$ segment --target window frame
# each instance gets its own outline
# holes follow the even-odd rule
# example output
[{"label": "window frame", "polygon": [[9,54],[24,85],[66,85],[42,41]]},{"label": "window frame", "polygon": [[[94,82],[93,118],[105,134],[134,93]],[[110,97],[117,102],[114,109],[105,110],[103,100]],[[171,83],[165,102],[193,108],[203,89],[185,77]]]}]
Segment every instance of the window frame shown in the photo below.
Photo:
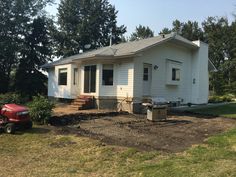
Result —
[{"label": "window frame", "polygon": [[173,67],[172,70],[172,81],[180,81],[181,77],[180,79],[180,69],[178,68]]},{"label": "window frame", "polygon": [[[103,64],[102,67],[102,86],[114,86],[114,64]],[[105,73],[105,71],[108,75],[110,71],[111,72],[112,70],[111,79],[112,77],[112,81],[107,81],[104,77]],[[113,69],[104,69],[107,68],[103,66],[113,66],[111,68]]]},{"label": "window frame", "polygon": [[166,59],[166,85],[178,86],[179,85],[182,83],[182,73],[184,65],[183,67],[183,62],[181,62],[179,58],[179,60],[176,60]]},{"label": "window frame", "polygon": [[[67,86],[68,74],[68,69],[66,68],[59,68],[58,71],[58,85],[61,86]],[[62,74],[65,74],[65,76],[63,76],[65,80],[62,80]],[[66,72],[61,72],[64,70]]]}]

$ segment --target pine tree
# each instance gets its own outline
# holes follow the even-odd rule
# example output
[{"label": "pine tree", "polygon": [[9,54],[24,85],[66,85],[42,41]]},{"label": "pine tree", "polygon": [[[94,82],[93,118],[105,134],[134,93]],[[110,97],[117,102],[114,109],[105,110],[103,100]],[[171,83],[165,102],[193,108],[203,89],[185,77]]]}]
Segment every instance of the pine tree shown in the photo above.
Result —
[{"label": "pine tree", "polygon": [[51,3],[51,0],[29,0],[25,1],[21,0],[1,0],[0,3],[0,48],[1,46],[0,55],[0,93],[6,92],[10,90],[9,86],[11,81],[11,74],[15,71],[19,64],[19,60],[23,57],[20,52],[25,48],[24,42],[27,33],[28,27],[36,17],[41,15],[44,13],[43,9],[47,3]]},{"label": "pine tree", "polygon": [[35,95],[39,93],[44,94],[46,93],[46,84],[47,78],[40,70],[40,66],[51,60],[52,52],[52,44],[50,40],[49,33],[47,27],[47,23],[49,23],[45,17],[39,17],[34,19],[32,24],[29,24],[27,34],[24,41],[23,48],[20,53],[21,57],[19,63],[16,73],[15,84],[16,90],[24,94],[31,95]]},{"label": "pine tree", "polygon": [[169,34],[173,31],[171,29],[167,28],[163,28],[159,33],[159,35],[164,34]]},{"label": "pine tree", "polygon": [[149,38],[154,36],[154,32],[147,26],[147,27],[140,25],[138,27],[137,25],[135,32],[132,33],[130,38],[130,42],[131,41],[142,39]]},{"label": "pine tree", "polygon": [[[82,50],[84,51],[98,48],[100,47],[109,45],[110,37],[112,32],[113,38],[113,43],[115,44],[121,42],[121,37],[126,31],[126,27],[122,26],[117,26],[117,19],[116,21],[118,11],[116,11],[114,6],[113,6],[106,0],[62,0],[59,6],[58,11],[58,18],[59,32],[54,35],[56,39],[58,44],[57,52],[58,56],[69,56],[74,54],[78,54]],[[87,48],[88,44],[91,48]]]}]

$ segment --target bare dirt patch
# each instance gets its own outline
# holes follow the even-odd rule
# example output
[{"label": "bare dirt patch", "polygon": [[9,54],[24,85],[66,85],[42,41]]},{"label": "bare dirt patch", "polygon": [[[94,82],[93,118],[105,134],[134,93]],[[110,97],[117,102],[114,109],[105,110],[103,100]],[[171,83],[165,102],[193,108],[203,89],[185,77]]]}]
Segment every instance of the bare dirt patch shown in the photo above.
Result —
[{"label": "bare dirt patch", "polygon": [[212,118],[202,118],[190,116],[169,116],[166,121],[158,122],[151,122],[146,120],[144,116],[122,115],[117,116],[107,116],[97,119],[85,120],[81,120],[77,125],[66,127],[56,133],[71,133],[76,134],[79,136],[84,136],[99,140],[103,143],[113,145],[125,146],[130,147],[134,147],[141,150],[157,150],[165,152],[180,152],[187,149],[193,145],[201,143],[208,137],[225,131],[231,128],[236,127],[236,119],[218,118],[220,117]]},{"label": "bare dirt patch", "polygon": [[103,143],[107,144],[131,147],[137,148],[141,150],[157,150],[167,152],[180,152],[195,144],[201,143],[208,137],[225,131],[236,126],[236,119],[230,119],[204,115],[188,113],[175,113],[174,115],[170,115],[166,121],[156,122],[151,122],[147,120],[145,115],[138,115],[120,114],[116,112],[111,112],[104,110],[99,111],[97,110],[77,111],[68,109],[68,105],[61,105],[54,109],[54,117],[52,118],[50,124],[63,127],[59,128],[55,128],[56,133],[61,134],[76,134],[80,136],[84,136],[99,140]]}]

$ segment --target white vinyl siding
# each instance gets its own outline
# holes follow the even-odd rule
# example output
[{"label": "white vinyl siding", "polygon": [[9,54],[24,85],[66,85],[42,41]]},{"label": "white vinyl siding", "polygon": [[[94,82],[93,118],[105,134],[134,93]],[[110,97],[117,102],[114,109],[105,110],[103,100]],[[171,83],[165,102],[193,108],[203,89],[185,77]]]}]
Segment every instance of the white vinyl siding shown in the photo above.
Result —
[{"label": "white vinyl siding", "polygon": [[[191,73],[191,67],[192,53],[190,49],[183,48],[169,43],[168,43],[158,46],[143,53],[143,55],[139,57],[135,58],[134,73],[134,98],[142,98],[143,80],[143,63],[148,63],[153,65],[151,66],[158,66],[158,69],[152,69],[151,96],[155,96],[162,97],[170,101],[178,101],[182,99],[186,103],[191,101]],[[169,77],[168,71],[167,70],[166,63],[168,59],[170,59],[182,63],[181,69],[182,68],[180,77],[181,77],[180,81],[175,85],[167,85],[167,81]],[[172,78],[170,74],[170,80]],[[170,70],[171,75],[171,70]]]},{"label": "white vinyl siding", "polygon": [[[131,63],[129,63],[123,62],[125,63],[118,64],[114,64],[113,67],[113,85],[103,85],[102,82],[102,78],[100,78],[100,96],[104,96],[131,97],[133,96],[133,70],[134,64],[130,62]],[[102,74],[102,72],[99,73]]]},{"label": "white vinyl siding", "polygon": [[[73,74],[74,68],[77,68],[78,66],[70,64],[65,65],[55,66],[55,68],[49,70],[48,89],[48,96],[51,96],[57,98],[62,98],[71,99],[77,97],[77,86],[73,85]],[[59,72],[62,71],[66,71],[67,73],[67,84],[65,85],[59,85]]]}]

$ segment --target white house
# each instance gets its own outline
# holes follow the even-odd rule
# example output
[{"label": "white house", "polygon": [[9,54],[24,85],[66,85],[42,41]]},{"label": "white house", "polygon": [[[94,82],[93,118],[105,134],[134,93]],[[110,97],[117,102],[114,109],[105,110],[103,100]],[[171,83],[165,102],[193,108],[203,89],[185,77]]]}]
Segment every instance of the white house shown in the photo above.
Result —
[{"label": "white house", "polygon": [[47,70],[49,75],[48,84],[48,96],[57,98],[74,99],[81,95],[86,95],[93,96],[95,100],[95,106],[100,109],[105,108],[115,108],[120,105],[123,110],[134,111],[135,107],[143,101],[141,100],[151,97],[162,97],[169,101],[175,102],[178,101],[184,104],[188,103],[197,104],[203,104],[208,102],[209,86],[208,69],[214,69],[214,67],[208,58],[208,45],[200,41],[190,41],[174,33],[163,35],[147,39],[110,46],[61,59],[55,62],[43,65]]}]

